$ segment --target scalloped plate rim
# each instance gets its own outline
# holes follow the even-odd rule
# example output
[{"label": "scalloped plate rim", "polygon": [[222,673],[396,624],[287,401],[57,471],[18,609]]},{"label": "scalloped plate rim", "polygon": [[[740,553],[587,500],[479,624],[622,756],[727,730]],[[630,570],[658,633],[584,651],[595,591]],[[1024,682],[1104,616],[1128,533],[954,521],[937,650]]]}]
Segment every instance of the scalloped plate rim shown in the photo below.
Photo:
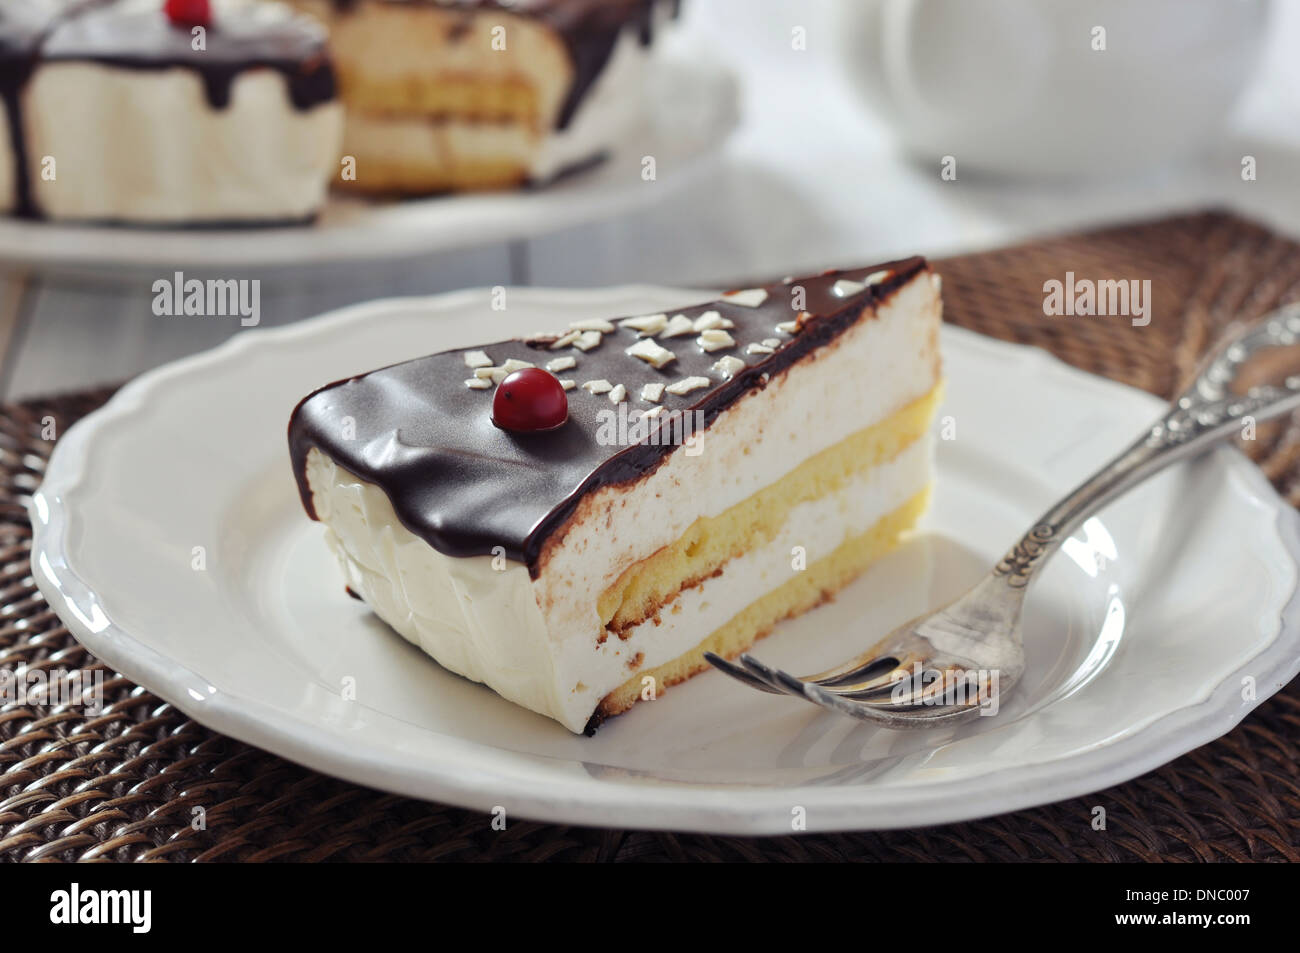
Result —
[{"label": "scalloped plate rim", "polygon": [[[340,751],[339,736],[268,705],[222,692],[198,702],[187,693],[186,680],[203,681],[202,676],[161,655],[104,615],[92,588],[77,574],[66,548],[66,513],[49,502],[75,488],[85,473],[91,442],[111,424],[128,419],[157,389],[197,371],[219,368],[246,349],[337,331],[398,304],[451,311],[484,292],[473,289],[425,298],[384,299],[347,308],[286,327],[246,331],[216,348],[148,372],[125,386],[103,407],[75,424],[57,443],[42,484],[28,503],[33,522],[32,571],[42,594],[78,640],[107,663],[205,725],[323,773],[413,797],[482,810],[511,795],[529,805],[520,815],[557,823],[739,834],[790,833],[788,806],[794,798],[809,809],[808,832],[906,827],[959,821],[1016,810],[1085,794],[1138,776],[1224,734],[1300,671],[1300,591],[1296,587],[1300,557],[1300,514],[1283,502],[1258,469],[1233,448],[1220,448],[1211,456],[1248,490],[1275,505],[1277,538],[1290,557],[1290,597],[1277,611],[1278,631],[1262,652],[1224,677],[1202,702],[1175,708],[1113,744],[1066,759],[1035,765],[1000,780],[981,775],[978,796],[970,796],[969,781],[891,787],[891,797],[906,793],[906,806],[887,817],[863,821],[865,787],[823,786],[735,788],[684,783],[593,780],[579,786],[563,775],[547,778],[537,764],[559,759],[495,749],[491,767],[463,760],[489,746],[438,733],[446,749],[431,763],[395,767],[392,758],[373,751]],[[1158,409],[1164,403],[1145,392],[1075,369],[1038,348],[998,341],[946,324],[944,334],[991,357],[1035,364],[1041,372],[1065,376],[1074,385],[1122,394]],[[628,284],[610,289],[516,289],[510,293],[554,302],[691,291]],[[1234,678],[1249,668],[1260,682],[1253,704],[1239,700]]]}]

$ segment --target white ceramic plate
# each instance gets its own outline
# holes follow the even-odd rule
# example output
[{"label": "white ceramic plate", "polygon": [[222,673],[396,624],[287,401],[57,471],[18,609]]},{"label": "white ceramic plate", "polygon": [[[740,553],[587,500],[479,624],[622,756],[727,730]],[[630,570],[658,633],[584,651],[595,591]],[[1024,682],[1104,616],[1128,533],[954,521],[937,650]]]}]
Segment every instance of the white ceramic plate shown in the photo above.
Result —
[{"label": "white ceramic plate", "polygon": [[[319,527],[303,515],[288,464],[285,425],[294,402],[319,384],[433,350],[532,331],[565,320],[662,310],[700,300],[699,291],[636,287],[597,291],[511,290],[508,312],[491,312],[488,291],[370,303],[284,329],[246,332],[221,348],[144,375],[61,439],[33,504],[35,577],[51,605],[92,652],[212,728],[327,773],[403,794],[556,822],[745,833],[788,833],[800,808],[810,831],[911,826],[986,815],[1082,794],[1140,774],[1220,735],[1294,675],[1300,662],[1297,517],[1245,458],[1228,448],[1165,474],[1111,507],[1050,563],[1029,597],[1026,623],[1028,673],[999,716],[935,733],[895,733],[823,712],[798,700],[759,694],[711,671],[606,724],[593,739],[580,737],[438,667],[346,596]],[[780,628],[756,650],[761,657],[796,671],[817,670],[862,648],[884,630],[955,594],[979,577],[1043,508],[1136,434],[1161,406],[1148,395],[1072,370],[1044,354],[948,328],[943,341],[948,387],[944,416],[957,439],[939,442],[937,493],[924,533],[877,566],[836,601]],[[1242,697],[1246,677],[1254,679],[1255,701]],[[356,701],[342,697],[345,680],[355,685]],[[201,545],[207,568],[192,568]]]},{"label": "white ceramic plate", "polygon": [[[718,155],[739,120],[735,77],[713,62],[669,59],[652,76],[646,115],[636,134],[621,142],[604,163],[537,190],[453,195],[385,202],[332,197],[318,221],[310,226],[240,229],[165,229],[76,226],[0,218],[0,259],[49,265],[104,264],[139,266],[195,264],[206,267],[271,266],[362,260],[422,254],[503,241],[522,240],[588,222],[610,218],[659,201],[700,174]],[[642,157],[654,155],[656,178],[648,182],[642,178]]]}]

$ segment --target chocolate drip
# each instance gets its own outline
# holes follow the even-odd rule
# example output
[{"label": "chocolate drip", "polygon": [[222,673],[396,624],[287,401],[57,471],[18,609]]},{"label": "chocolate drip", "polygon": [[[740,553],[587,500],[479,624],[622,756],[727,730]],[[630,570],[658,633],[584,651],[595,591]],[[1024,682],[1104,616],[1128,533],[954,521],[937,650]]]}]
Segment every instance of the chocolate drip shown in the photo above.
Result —
[{"label": "chocolate drip", "polygon": [[214,23],[205,30],[203,49],[194,49],[192,30],[175,25],[162,13],[162,3],[137,5],[114,0],[101,1],[77,15],[66,19],[46,38],[40,54],[43,60],[96,62],[121,68],[156,70],[175,68],[193,69],[202,80],[210,107],[220,110],[228,107],[234,80],[246,70],[273,69],[284,77],[293,106],[301,111],[336,98],[333,70],[327,58],[325,32],[303,16],[279,16],[277,8],[252,6],[224,18],[220,6],[214,13]]},{"label": "chocolate drip", "polygon": [[15,168],[15,213],[29,217],[35,214],[28,163],[22,104],[22,92],[33,72],[42,42],[60,20],[85,6],[87,2],[63,2],[59,0],[26,0],[21,5],[9,5],[0,11],[0,101],[5,107],[7,132]]},{"label": "chocolate drip", "polygon": [[[402,525],[441,552],[458,557],[489,554],[499,545],[509,557],[535,569],[545,541],[562,526],[584,496],[602,487],[638,480],[654,470],[674,447],[650,442],[621,446],[603,446],[596,440],[602,410],[618,409],[606,399],[577,390],[569,392],[569,421],[557,430],[532,435],[499,430],[491,421],[492,390],[472,390],[463,383],[472,374],[463,361],[467,350],[485,350],[497,366],[514,357],[541,366],[556,356],[573,355],[578,367],[560,374],[582,380],[604,379],[629,388],[629,409],[642,410],[653,406],[637,400],[641,384],[657,380],[667,384],[693,375],[711,379],[712,387],[682,396],[663,394],[662,405],[669,411],[701,411],[706,429],[731,404],[837,337],[857,321],[865,307],[875,306],[926,268],[924,259],[914,258],[869,268],[825,274],[767,287],[768,299],[755,309],[722,299],[678,311],[692,318],[712,309],[734,322],[735,348],[704,354],[692,336],[661,340],[678,358],[659,371],[624,352],[638,337],[621,326],[590,352],[550,351],[521,339],[439,353],[331,384],[311,394],[297,406],[289,424],[290,455],[306,511],[315,518],[305,474],[306,454],[315,446],[344,468],[385,491]],[[889,271],[887,279],[845,299],[831,290],[840,278],[860,281],[879,269]],[[802,287],[807,318],[793,338],[777,333],[776,324],[796,319],[791,293]],[[709,369],[724,354],[743,359],[746,366],[724,383]],[[771,355],[746,355],[746,345],[776,336],[785,342]],[[853,408],[826,408],[828,412],[853,412]]]},{"label": "chocolate drip", "polygon": [[14,160],[14,212],[18,215],[31,217],[34,213],[29,170],[25,161],[26,147],[22,118],[20,93],[31,72],[31,59],[21,53],[0,49],[0,99],[6,112],[6,130]]},{"label": "chocolate drip", "polygon": [[[323,57],[314,63],[304,63],[287,60],[257,60],[206,65],[196,70],[203,85],[206,100],[213,110],[223,110],[229,106],[234,82],[241,74],[256,68],[274,69],[284,75],[291,105],[300,112],[335,98],[335,80],[327,62]],[[112,56],[88,57],[79,56],[70,58],[84,61],[89,60],[125,69],[160,70],[174,68],[183,64],[152,57]]]},{"label": "chocolate drip", "polygon": [[[666,3],[671,16],[677,17],[681,0],[522,0],[507,6],[496,0],[372,0],[381,3],[400,3],[408,7],[415,3],[468,12],[498,10],[504,13],[532,17],[545,24],[562,38],[568,49],[574,68],[574,77],[556,120],[556,129],[566,129],[607,64],[624,29],[635,29],[642,46],[649,46],[653,39],[654,12],[659,4]],[[334,8],[342,14],[356,10],[365,0],[332,0]]]},{"label": "chocolate drip", "polygon": [[592,3],[585,0],[543,0],[535,7],[525,7],[522,12],[530,12],[549,23],[566,41],[575,69],[574,79],[555,123],[558,129],[566,128],[607,64],[624,29],[635,29],[642,46],[649,46],[653,39],[654,0],[626,0],[622,2]]},{"label": "chocolate drip", "polygon": [[300,112],[336,98],[335,77],[327,56],[324,31],[306,17],[273,15],[272,8],[249,7],[223,19],[220,6],[216,12],[216,22],[206,30],[204,50],[194,50],[190,30],[172,24],[163,11],[163,3],[129,3],[122,0],[22,0],[22,4],[0,10],[0,99],[5,105],[9,139],[16,169],[15,212],[24,217],[40,217],[32,196],[30,161],[24,128],[22,93],[41,62],[91,62],[129,69],[190,69],[200,76],[208,103],[215,111],[228,107],[234,80],[245,71],[261,68],[276,70],[284,77],[292,106]]}]

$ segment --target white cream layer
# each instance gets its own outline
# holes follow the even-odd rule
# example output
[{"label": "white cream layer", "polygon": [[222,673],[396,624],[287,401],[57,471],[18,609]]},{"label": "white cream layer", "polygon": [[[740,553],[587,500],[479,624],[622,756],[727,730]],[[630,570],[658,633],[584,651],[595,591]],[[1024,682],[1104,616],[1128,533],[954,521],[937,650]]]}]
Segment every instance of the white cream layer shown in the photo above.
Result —
[{"label": "white cream layer", "polygon": [[[323,202],[329,182],[337,169],[343,117],[341,104],[331,101],[300,112],[292,105],[284,76],[272,69],[249,69],[234,80],[229,105],[217,110],[208,103],[201,78],[191,69],[140,70],[83,62],[55,62],[39,65],[24,92],[24,115],[33,193],[38,209],[50,218],[165,223],[302,219],[314,213]],[[40,175],[44,156],[55,158],[54,179]]]},{"label": "white cream layer", "polygon": [[807,566],[826,556],[847,539],[865,532],[883,517],[904,504],[930,481],[931,442],[924,438],[833,495],[796,506],[774,540],[727,563],[721,574],[681,593],[660,615],[631,629],[624,639],[611,634],[599,645],[590,630],[585,640],[557,639],[537,601],[534,585],[523,565],[490,557],[452,558],[438,552],[400,525],[384,492],[335,465],[317,449],[308,453],[308,477],[315,507],[350,587],[387,623],[450,670],[487,685],[511,701],[560,721],[572,731],[581,732],[602,699],[627,679],[685,653],[751,603],[795,576],[793,547],[804,547]]}]

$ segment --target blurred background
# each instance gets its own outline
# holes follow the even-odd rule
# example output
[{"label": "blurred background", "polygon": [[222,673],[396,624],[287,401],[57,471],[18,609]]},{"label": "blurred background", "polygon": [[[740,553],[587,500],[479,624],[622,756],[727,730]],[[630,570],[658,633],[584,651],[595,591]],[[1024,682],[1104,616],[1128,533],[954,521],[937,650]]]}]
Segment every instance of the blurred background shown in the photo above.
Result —
[{"label": "blurred background", "polygon": [[[1210,207],[1230,208],[1288,235],[1300,237],[1300,3],[1283,0],[1149,0],[1082,4],[1050,0],[685,0],[678,24],[659,51],[686,69],[646,151],[664,150],[653,182],[638,177],[639,159],[601,171],[598,189],[575,177],[559,183],[545,205],[521,206],[518,230],[509,203],[491,208],[492,228],[465,228],[463,241],[386,238],[390,233],[340,227],[326,255],[318,243],[297,254],[294,235],[259,231],[252,240],[277,252],[240,262],[228,234],[185,235],[183,254],[120,252],[113,240],[42,223],[7,223],[0,249],[0,388],[9,400],[115,382],[243,332],[238,318],[160,318],[151,309],[153,281],[183,267],[186,277],[261,280],[261,327],[278,326],[371,298],[497,285],[593,286],[628,283],[732,287],[754,280],[921,253],[931,257],[1010,244],[1035,236]],[[727,75],[735,100],[700,113],[688,88],[691,67]],[[672,149],[678,134],[706,140],[686,155]]]}]

